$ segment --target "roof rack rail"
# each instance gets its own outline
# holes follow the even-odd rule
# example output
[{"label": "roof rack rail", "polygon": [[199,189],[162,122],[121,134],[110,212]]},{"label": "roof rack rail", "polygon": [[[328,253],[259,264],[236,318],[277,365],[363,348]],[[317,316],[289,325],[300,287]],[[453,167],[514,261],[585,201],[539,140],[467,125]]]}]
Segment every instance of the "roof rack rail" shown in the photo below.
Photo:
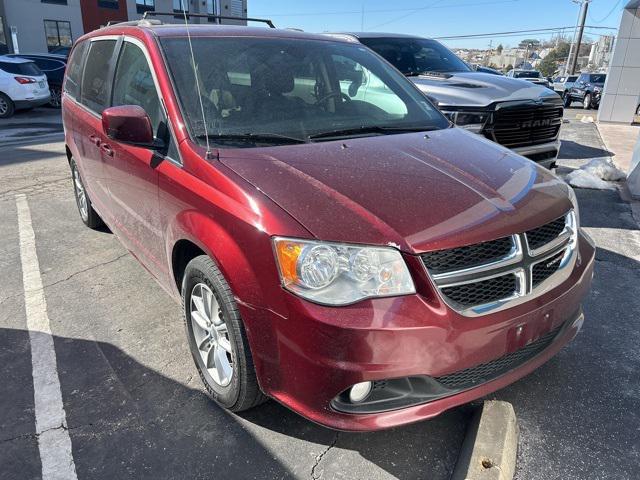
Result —
[{"label": "roof rack rail", "polygon": [[[240,20],[258,22],[265,23],[271,28],[276,28],[272,21],[268,19],[245,17],[226,16],[207,14],[202,14],[185,12],[184,14],[188,18],[194,17],[195,18],[210,18],[217,19],[219,24],[221,20]],[[148,16],[169,16],[173,17],[183,14],[179,11],[171,12],[167,12],[145,11],[142,18],[144,20],[149,20]]]},{"label": "roof rack rail", "polygon": [[116,20],[112,20],[107,23],[107,27],[116,25],[123,26],[128,26],[151,25],[158,25],[163,23],[159,20],[155,19],[143,19],[139,20],[126,21]]}]

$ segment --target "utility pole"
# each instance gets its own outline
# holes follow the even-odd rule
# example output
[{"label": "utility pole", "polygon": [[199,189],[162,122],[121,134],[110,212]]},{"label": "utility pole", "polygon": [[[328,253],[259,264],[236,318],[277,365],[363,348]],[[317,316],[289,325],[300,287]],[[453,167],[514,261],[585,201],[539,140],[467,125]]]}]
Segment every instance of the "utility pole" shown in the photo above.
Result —
[{"label": "utility pole", "polygon": [[[574,52],[570,51],[569,58],[570,63],[569,68],[569,74],[574,75],[576,70],[577,62],[579,54],[585,25],[588,8],[588,6],[591,0],[579,0],[581,7],[580,15],[578,25],[577,33],[575,41],[576,46]],[[579,3],[575,0],[574,0],[574,3]]]}]

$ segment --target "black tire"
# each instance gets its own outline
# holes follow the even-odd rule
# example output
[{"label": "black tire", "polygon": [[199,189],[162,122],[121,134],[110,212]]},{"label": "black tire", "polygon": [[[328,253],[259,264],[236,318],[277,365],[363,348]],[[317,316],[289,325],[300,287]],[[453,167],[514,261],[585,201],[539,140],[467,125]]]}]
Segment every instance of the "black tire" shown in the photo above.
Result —
[{"label": "black tire", "polygon": [[48,106],[52,108],[61,108],[61,100],[62,90],[60,86],[58,85],[54,85],[50,86],[50,92],[51,98],[49,103]]},{"label": "black tire", "polygon": [[[238,412],[249,409],[264,402],[267,398],[260,389],[257,379],[254,365],[242,319],[229,286],[224,277],[213,260],[204,254],[190,261],[185,270],[182,285],[182,302],[185,325],[190,350],[200,377],[207,391],[214,401],[227,410],[234,412]],[[227,327],[228,339],[232,350],[231,355],[233,370],[230,382],[226,387],[218,384],[210,374],[205,365],[196,342],[191,317],[192,292],[198,284],[204,284],[211,290],[218,303],[220,315]]]},{"label": "black tire", "polygon": [[640,105],[639,105],[636,111],[636,115],[639,116],[640,116]]},{"label": "black tire", "polygon": [[[92,203],[84,186],[84,182],[77,167],[75,160],[71,158],[70,165],[72,176],[72,181],[76,203],[81,219],[86,226],[92,229],[101,229],[104,227],[104,223],[98,214],[93,208]],[[83,212],[81,196],[77,182],[79,181],[84,193],[86,204],[86,211]]]},{"label": "black tire", "polygon": [[563,102],[565,108],[569,108],[570,107],[572,103],[572,99],[570,94],[568,93],[566,93],[564,97]]},{"label": "black tire", "polygon": [[592,97],[590,93],[586,93],[584,98],[583,101],[583,107],[586,111],[587,110],[592,108]]},{"label": "black tire", "polygon": [[15,109],[15,105],[13,101],[5,94],[0,92],[0,118],[8,118],[14,115]]}]

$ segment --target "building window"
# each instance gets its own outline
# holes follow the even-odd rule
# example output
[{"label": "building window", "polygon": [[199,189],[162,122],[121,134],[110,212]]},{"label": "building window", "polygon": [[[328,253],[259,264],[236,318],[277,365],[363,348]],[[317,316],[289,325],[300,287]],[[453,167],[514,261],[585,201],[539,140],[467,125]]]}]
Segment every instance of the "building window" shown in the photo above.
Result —
[{"label": "building window", "polygon": [[173,12],[177,14],[173,18],[180,19],[184,19],[184,13],[189,13],[189,0],[173,0]]},{"label": "building window", "polygon": [[183,9],[185,12],[189,12],[189,1],[187,0],[173,0],[173,8],[174,12],[183,12]]},{"label": "building window", "polygon": [[115,9],[115,10],[119,9],[119,0],[97,0],[98,6],[102,8],[104,8]]},{"label": "building window", "polygon": [[155,0],[136,0],[136,9],[138,14],[142,14],[147,11],[154,11],[155,9]]},{"label": "building window", "polygon": [[2,16],[0,16],[0,55],[8,53],[8,48],[7,39],[5,35],[4,26],[4,20]]},{"label": "building window", "polygon": [[44,20],[45,32],[48,49],[50,51],[60,46],[69,47],[73,44],[70,22],[66,21],[48,20]]},{"label": "building window", "polygon": [[[214,0],[206,0],[206,10],[207,14],[212,15],[216,15],[218,14],[216,10],[216,1]],[[208,21],[211,22],[215,22],[218,20],[214,18],[209,18]]]},{"label": "building window", "polygon": [[41,0],[41,3],[57,4],[62,5],[67,5],[67,0]]}]

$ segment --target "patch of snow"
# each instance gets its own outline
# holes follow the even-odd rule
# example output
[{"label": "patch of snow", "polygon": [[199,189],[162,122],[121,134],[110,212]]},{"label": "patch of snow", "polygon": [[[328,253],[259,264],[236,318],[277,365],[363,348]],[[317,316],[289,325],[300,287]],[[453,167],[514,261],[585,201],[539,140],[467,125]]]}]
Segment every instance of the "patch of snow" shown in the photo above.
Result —
[{"label": "patch of snow", "polygon": [[580,188],[587,188],[605,190],[613,190],[616,188],[612,181],[621,181],[626,177],[625,173],[614,165],[610,157],[600,157],[592,159],[589,163],[573,171],[566,176],[566,180],[570,185]]},{"label": "patch of snow", "polygon": [[580,168],[604,180],[615,181],[620,181],[625,179],[626,175],[623,171],[616,167],[610,157],[599,157],[593,159],[588,163]]},{"label": "patch of snow", "polygon": [[616,186],[612,183],[601,179],[583,170],[578,169],[573,171],[566,176],[566,181],[572,186],[578,188],[585,188],[603,190],[615,190]]},{"label": "patch of snow", "polygon": [[583,117],[582,115],[581,122],[584,123],[594,123],[594,117],[592,116],[588,116],[584,115]]}]

